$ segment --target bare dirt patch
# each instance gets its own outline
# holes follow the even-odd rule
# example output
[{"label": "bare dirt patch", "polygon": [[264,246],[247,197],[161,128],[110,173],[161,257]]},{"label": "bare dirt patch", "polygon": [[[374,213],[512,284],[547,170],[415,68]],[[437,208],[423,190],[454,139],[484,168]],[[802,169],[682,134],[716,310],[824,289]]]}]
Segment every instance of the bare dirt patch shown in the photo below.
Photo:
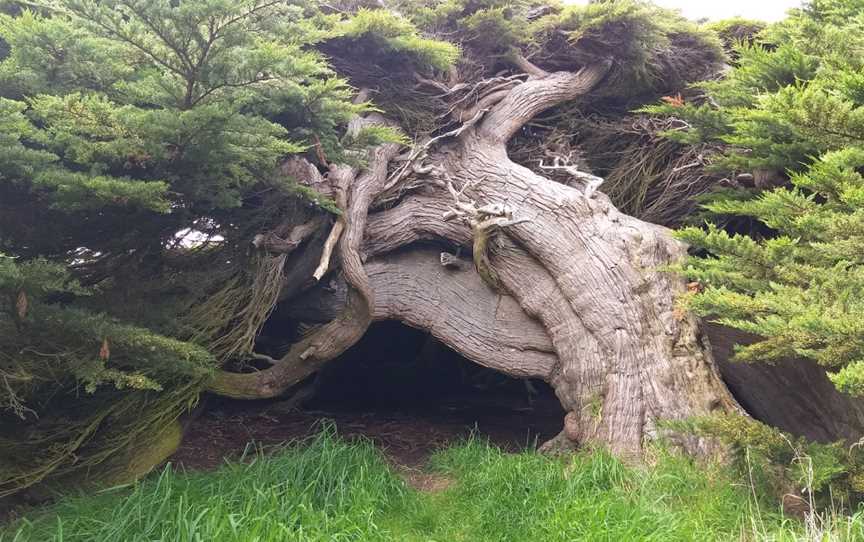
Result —
[{"label": "bare dirt patch", "polygon": [[356,405],[340,404],[321,405],[311,410],[285,410],[280,402],[224,402],[207,405],[207,410],[191,423],[181,446],[170,460],[176,465],[192,470],[215,469],[227,459],[236,459],[251,445],[265,446],[297,441],[317,433],[324,422],[333,422],[339,435],[345,439],[367,438],[382,450],[389,461],[409,475],[409,484],[438,489],[443,483],[420,471],[435,451],[474,435],[483,438],[507,451],[515,452],[533,448],[561,431],[560,407],[554,397],[542,397],[529,409],[517,397],[487,398],[479,403],[463,397],[450,399],[437,405],[425,405],[414,408],[379,408],[357,409]]}]

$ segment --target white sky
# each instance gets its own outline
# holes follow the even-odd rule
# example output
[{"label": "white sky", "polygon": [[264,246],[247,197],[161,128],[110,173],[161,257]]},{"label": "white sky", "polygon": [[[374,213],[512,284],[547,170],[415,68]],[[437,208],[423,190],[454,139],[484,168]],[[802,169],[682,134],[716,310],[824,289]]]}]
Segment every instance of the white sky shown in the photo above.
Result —
[{"label": "white sky", "polygon": [[[672,8],[680,9],[685,16],[692,19],[697,19],[705,17],[712,19],[722,19],[736,16],[740,16],[772,22],[783,18],[788,9],[798,7],[802,4],[802,0],[657,0],[653,0],[656,4]],[[583,0],[575,0],[576,3],[587,3]]]},{"label": "white sky", "polygon": [[719,1],[703,0],[699,1],[685,0],[653,0],[658,4],[668,7],[680,9],[686,17],[694,19],[705,17],[713,19],[721,19],[736,16],[740,16],[767,21],[775,21],[783,18],[788,9],[798,7],[802,4],[801,0],[723,0]]}]

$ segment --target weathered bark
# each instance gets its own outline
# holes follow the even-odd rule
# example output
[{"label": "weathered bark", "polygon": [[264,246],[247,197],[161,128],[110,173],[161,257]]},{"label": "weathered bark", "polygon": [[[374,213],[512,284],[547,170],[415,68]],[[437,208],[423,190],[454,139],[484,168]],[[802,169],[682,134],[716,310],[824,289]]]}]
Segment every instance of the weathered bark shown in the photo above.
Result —
[{"label": "weathered bark", "polygon": [[[483,282],[471,266],[470,260],[463,259],[464,265],[457,268],[443,267],[440,262],[440,252],[426,246],[368,263],[366,269],[375,300],[373,315],[375,320],[398,320],[413,327],[424,330],[468,359],[484,366],[521,378],[536,378],[548,381],[559,363],[548,335],[541,324],[527,315],[513,298],[496,292]],[[300,320],[320,321],[335,318],[344,307],[346,286],[319,288],[296,300],[283,315]]]},{"label": "weathered bark", "polygon": [[[514,376],[543,378],[553,386],[567,413],[564,431],[548,447],[567,450],[579,445],[602,444],[623,455],[639,454],[645,441],[659,435],[658,421],[740,409],[720,378],[696,318],[675,309],[675,297],[686,289],[682,280],[663,271],[685,254],[685,249],[664,229],[619,213],[602,193],[592,199],[579,189],[555,183],[509,160],[506,141],[539,112],[587,93],[607,74],[609,62],[602,62],[575,73],[537,71],[524,82],[483,102],[484,107],[429,156],[430,167],[416,168],[431,175],[425,190],[367,218],[367,209],[385,188],[386,162],[396,151],[376,149],[367,171],[354,180],[340,250],[342,273],[348,285],[345,306],[334,320],[311,338],[294,346],[282,362],[256,374],[219,376],[213,389],[237,397],[273,396],[293,385],[357,339],[372,318],[394,318],[429,331],[442,342],[474,361]],[[456,271],[441,266],[432,253],[411,246],[428,240],[445,247],[464,247],[479,267],[490,266],[485,282],[467,265]],[[443,219],[465,213],[451,211],[454,204],[461,209],[499,208],[502,217],[479,229]],[[694,452],[707,452],[712,444],[693,437],[678,437],[681,445]],[[360,251],[364,233],[366,253],[377,258],[364,266]],[[319,343],[337,336],[339,348]],[[460,190],[458,196],[440,188],[448,184]],[[456,204],[454,197],[465,197],[471,204]],[[488,236],[488,242],[476,244],[478,234]]]},{"label": "weathered bark", "polygon": [[[380,145],[371,152],[366,170],[359,174],[350,166],[332,165],[330,169],[330,183],[334,188],[337,203],[343,212],[336,226],[343,231],[338,248],[343,274],[350,287],[345,308],[337,318],[325,325],[316,333],[292,346],[281,362],[270,370],[244,374],[219,371],[211,380],[207,388],[217,394],[240,399],[254,399],[278,396],[316,371],[325,363],[340,355],[362,337],[372,320],[371,308],[374,304],[374,294],[369,285],[360,254],[368,211],[374,197],[380,193],[386,183],[388,163],[398,152],[399,146],[393,143]],[[379,116],[370,116],[365,122],[384,123]]]},{"label": "weathered bark", "polygon": [[[623,453],[638,453],[645,438],[657,434],[656,421],[737,408],[718,375],[706,345],[700,339],[697,322],[690,316],[675,313],[674,296],[685,288],[682,282],[659,271],[682,256],[685,250],[662,229],[619,214],[605,199],[586,200],[574,189],[552,183],[508,161],[503,145],[494,148],[479,137],[454,151],[446,166],[452,177],[463,183],[481,179],[469,192],[477,201],[497,201],[499,193],[516,204],[520,215],[533,221],[508,228],[491,257],[504,288],[514,297],[526,313],[540,321],[550,337],[560,363],[549,379],[568,413],[567,433],[558,443],[602,442]],[[447,237],[453,230],[421,220],[418,226],[370,241],[371,246],[389,243],[391,249],[397,236],[407,243],[412,232],[417,238]],[[369,231],[395,231],[403,213],[397,206],[392,223],[385,216],[373,217]],[[439,337],[458,351],[458,337]],[[694,441],[685,443],[690,449],[701,449],[705,443]],[[426,210],[439,207],[427,201],[418,206]],[[464,236],[452,236],[464,243]]]}]

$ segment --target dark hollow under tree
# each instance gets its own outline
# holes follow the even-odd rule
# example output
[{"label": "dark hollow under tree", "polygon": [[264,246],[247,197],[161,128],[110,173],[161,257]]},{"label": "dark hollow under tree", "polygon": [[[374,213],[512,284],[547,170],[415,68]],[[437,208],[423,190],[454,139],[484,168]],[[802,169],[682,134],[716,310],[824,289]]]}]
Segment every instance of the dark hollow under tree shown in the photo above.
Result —
[{"label": "dark hollow under tree", "polygon": [[[375,322],[360,341],[317,373],[286,401],[278,401],[278,409],[302,409],[298,416],[322,415],[334,418],[340,429],[364,432],[389,440],[391,431],[395,438],[388,443],[404,451],[405,443],[412,450],[411,459],[426,457],[439,445],[452,439],[472,435],[484,437],[509,450],[519,450],[542,443],[560,432],[563,418],[560,405],[551,388],[536,380],[516,379],[471,362],[425,333],[394,321]],[[289,323],[277,317],[281,325],[267,327],[263,333],[273,332],[272,339],[277,342]]]}]

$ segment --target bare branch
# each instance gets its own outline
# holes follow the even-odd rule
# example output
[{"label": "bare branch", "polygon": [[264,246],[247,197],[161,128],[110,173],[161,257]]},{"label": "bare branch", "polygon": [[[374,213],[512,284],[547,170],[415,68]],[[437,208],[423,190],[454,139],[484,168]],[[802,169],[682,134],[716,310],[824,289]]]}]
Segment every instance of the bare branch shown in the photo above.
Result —
[{"label": "bare branch", "polygon": [[343,231],[345,226],[344,221],[340,219],[333,226],[324,246],[318,266],[312,275],[315,281],[320,281],[325,274],[327,273],[334,248],[341,237]]},{"label": "bare branch", "polygon": [[464,117],[473,118],[482,113],[487,111],[493,106],[501,101],[509,94],[510,90],[499,90],[486,95],[478,101],[475,105],[468,109],[459,113],[459,118],[460,122]]},{"label": "bare branch", "polygon": [[255,248],[276,254],[284,253],[288,254],[294,251],[301,243],[307,239],[323,224],[321,218],[317,218],[293,227],[286,237],[284,234],[284,230],[288,228],[281,228],[283,231],[272,231],[265,233],[256,235],[253,239],[252,243]]},{"label": "bare branch", "polygon": [[413,75],[414,78],[419,84],[429,86],[436,89],[440,91],[445,95],[451,93],[451,88],[445,84],[431,79],[425,78],[418,73],[416,71]]},{"label": "bare branch", "polygon": [[[482,109],[477,111],[471,118],[459,127],[455,129],[430,139],[424,143],[414,146],[404,161],[404,164],[391,174],[381,192],[382,194],[386,194],[390,190],[407,175],[412,171],[418,162],[423,160],[427,156],[427,152],[434,144],[443,139],[459,136],[466,130],[477,123],[482,116],[489,109]],[[434,174],[439,170],[434,167],[430,167],[427,171]]]},{"label": "bare branch", "polygon": [[260,83],[274,81],[275,77],[261,75],[245,81],[233,82],[225,82],[214,85],[195,98],[190,98],[190,106],[194,106],[198,104],[215,92],[222,89],[229,88],[242,88],[254,85]]},{"label": "bare branch", "polygon": [[569,157],[554,156],[553,165],[548,166],[543,164],[543,159],[539,160],[539,167],[544,170],[562,170],[574,179],[586,183],[584,195],[587,199],[591,199],[597,189],[601,185],[605,182],[605,179],[586,172],[580,171],[576,165],[569,165]]},{"label": "bare branch", "polygon": [[486,117],[480,128],[481,135],[497,144],[504,144],[526,123],[539,113],[560,103],[572,100],[589,92],[606,76],[612,65],[612,60],[605,60],[584,67],[576,73],[566,72],[556,72],[540,79],[530,79],[512,90],[502,101],[498,103]]},{"label": "bare branch", "polygon": [[540,79],[547,77],[549,73],[535,65],[522,55],[518,50],[511,51],[510,59],[513,63],[516,66],[524,72],[535,78]]},{"label": "bare branch", "polygon": [[479,206],[472,200],[465,198],[464,193],[473,183],[466,183],[460,190],[456,190],[452,182],[447,181],[447,189],[453,199],[453,206],[442,216],[445,221],[457,218],[469,224],[475,232],[484,232],[493,228],[506,227],[530,221],[527,219],[513,219],[513,209],[504,203],[490,203]]},{"label": "bare branch", "polygon": [[253,352],[248,355],[249,359],[259,360],[264,361],[273,365],[274,365],[280,362],[280,360],[267,355],[261,353]]}]

